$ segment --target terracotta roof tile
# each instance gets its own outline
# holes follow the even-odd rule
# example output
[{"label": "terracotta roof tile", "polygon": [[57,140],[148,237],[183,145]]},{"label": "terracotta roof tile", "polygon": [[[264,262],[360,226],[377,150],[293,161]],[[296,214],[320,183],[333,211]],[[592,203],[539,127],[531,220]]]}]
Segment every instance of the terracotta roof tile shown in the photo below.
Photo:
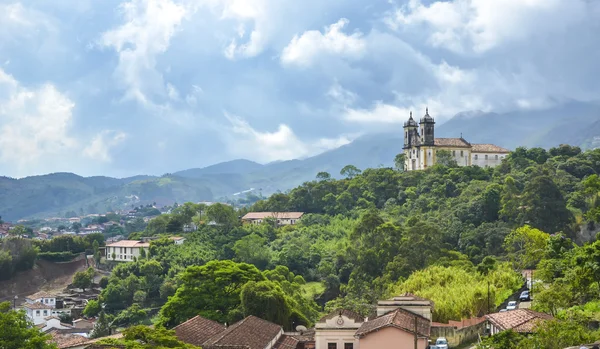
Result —
[{"label": "terracotta roof tile", "polygon": [[35,303],[26,303],[22,306],[25,308],[37,310],[40,309],[52,309],[54,308],[48,305],[37,302],[33,302]]},{"label": "terracotta roof tile", "polygon": [[64,349],[88,342],[87,338],[79,335],[71,334],[63,334],[56,332],[50,332],[52,338],[50,341],[56,344],[59,349]]},{"label": "terracotta roof tile", "polygon": [[215,335],[224,331],[227,327],[217,322],[204,318],[200,316],[196,316],[179,325],[174,328],[177,338],[182,341],[193,345],[200,346],[210,338]]},{"label": "terracotta roof tile", "polygon": [[26,299],[35,300],[35,299],[46,298],[56,298],[56,296],[47,292],[43,291],[39,291],[41,292],[38,292],[28,296],[26,296]]},{"label": "terracotta roof tile", "polygon": [[434,143],[435,146],[446,147],[470,147],[471,145],[465,140],[461,138],[435,138]]},{"label": "terracotta roof tile", "polygon": [[499,153],[508,153],[511,151],[510,150],[497,146],[493,144],[472,144],[472,152],[476,152],[481,153],[479,152]]},{"label": "terracotta roof tile", "polygon": [[252,219],[264,219],[270,217],[281,219],[299,219],[303,216],[304,212],[250,212],[242,217],[243,220]]},{"label": "terracotta roof tile", "polygon": [[353,320],[356,322],[364,322],[364,317],[359,314],[349,310],[343,309],[338,309],[320,318],[318,322],[323,323],[327,320],[335,318],[341,315]]},{"label": "terracotta roof tile", "polygon": [[417,322],[417,334],[428,337],[430,334],[431,323],[428,319],[416,314],[401,308],[400,308],[374,319],[363,323],[361,327],[355,332],[356,336],[361,337],[365,336],[372,332],[383,328],[390,327],[398,328],[410,333],[414,333],[415,318]]},{"label": "terracotta roof tile", "polygon": [[540,321],[550,320],[554,318],[547,314],[533,311],[529,309],[516,309],[509,311],[491,314],[485,316],[491,323],[502,330],[507,330],[512,329],[517,332],[526,333],[532,332],[534,328]]},{"label": "terracotta roof tile", "polygon": [[281,337],[274,346],[273,349],[296,349],[298,345],[299,341],[299,340],[291,336],[287,335],[282,335]]},{"label": "terracotta roof tile", "polygon": [[217,349],[226,348],[231,349],[235,348],[258,349],[263,349],[272,341],[276,339],[282,331],[281,326],[267,321],[254,316],[249,316],[244,319],[234,324],[222,332],[212,337],[202,345],[202,349]]},{"label": "terracotta roof tile", "polygon": [[149,247],[150,243],[143,242],[135,240],[121,240],[116,242],[106,245],[106,247]]}]

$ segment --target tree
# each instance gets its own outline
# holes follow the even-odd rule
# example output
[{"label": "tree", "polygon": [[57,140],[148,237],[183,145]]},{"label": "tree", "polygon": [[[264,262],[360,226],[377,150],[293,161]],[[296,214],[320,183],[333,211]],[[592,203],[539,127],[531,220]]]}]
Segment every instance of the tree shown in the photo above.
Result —
[{"label": "tree", "polygon": [[437,150],[435,153],[436,164],[449,167],[458,167],[458,164],[455,158],[454,158],[449,150]]},{"label": "tree", "polygon": [[124,337],[121,339],[103,339],[99,341],[99,344],[111,345],[117,345],[129,349],[165,349],[169,348],[182,349],[200,349],[200,347],[185,343],[179,340],[176,336],[174,331],[166,329],[162,327],[156,327],[152,328],[145,326],[139,325],[137,326],[133,326],[124,330]]},{"label": "tree", "polygon": [[404,172],[405,170],[406,165],[405,163],[406,159],[406,155],[404,153],[400,153],[396,155],[394,159],[394,164],[397,171]]},{"label": "tree", "polygon": [[82,224],[79,222],[74,222],[71,226],[71,230],[72,230],[78,233],[82,227]]},{"label": "tree", "polygon": [[271,260],[271,252],[267,244],[267,240],[264,238],[256,234],[252,234],[244,237],[236,242],[233,247],[233,251],[235,252],[236,258],[239,262],[247,263],[255,265],[258,269],[265,269]]},{"label": "tree", "polygon": [[353,165],[347,165],[341,169],[340,174],[341,175],[351,179],[352,178],[360,174],[362,171],[355,166]]},{"label": "tree", "polygon": [[56,345],[47,341],[52,337],[41,332],[40,328],[32,325],[24,312],[11,310],[11,306],[10,302],[0,303],[0,348],[5,349],[57,349]]},{"label": "tree", "polygon": [[99,301],[95,300],[89,300],[86,306],[83,311],[83,314],[87,317],[94,317],[98,315],[101,311],[102,309],[100,304]]},{"label": "tree", "polygon": [[94,271],[93,268],[88,268],[88,270],[78,272],[74,275],[72,283],[74,287],[81,288],[85,293],[85,289],[90,287],[92,284],[92,280],[94,275]]},{"label": "tree", "polygon": [[91,338],[95,338],[104,337],[110,335],[111,333],[110,321],[107,316],[103,309],[99,314],[98,320],[96,322],[91,333]]},{"label": "tree", "polygon": [[240,293],[243,285],[249,281],[261,281],[265,278],[255,266],[243,263],[237,263],[227,260],[212,261],[202,266],[189,266],[181,275],[180,280],[181,284],[176,293],[161,309],[159,322],[166,327],[172,327],[198,314],[211,319],[222,322],[230,322],[235,319],[235,311],[240,305]]},{"label": "tree", "polygon": [[554,233],[563,231],[572,220],[572,214],[567,208],[566,202],[560,190],[550,176],[545,175],[541,175],[535,177],[526,184],[523,193],[524,219],[525,223],[549,233]]},{"label": "tree", "polygon": [[286,300],[285,294],[279,285],[271,281],[260,281],[258,282],[250,281],[243,286],[241,293],[241,303],[244,316],[253,315],[265,320],[278,324],[289,329],[290,327],[289,319],[291,312],[290,306]]},{"label": "tree", "polygon": [[513,231],[505,238],[504,247],[517,267],[523,269],[531,267],[535,267],[545,254],[549,239],[549,235],[540,230],[539,230],[526,225]]},{"label": "tree", "polygon": [[331,175],[327,172],[322,171],[322,172],[317,173],[316,178],[317,180],[322,181],[327,181],[331,179]]},{"label": "tree", "polygon": [[215,222],[220,225],[222,225],[225,229],[229,229],[234,226],[238,224],[238,218],[232,206],[224,204],[219,203],[215,203],[207,207],[206,212],[208,219]]}]

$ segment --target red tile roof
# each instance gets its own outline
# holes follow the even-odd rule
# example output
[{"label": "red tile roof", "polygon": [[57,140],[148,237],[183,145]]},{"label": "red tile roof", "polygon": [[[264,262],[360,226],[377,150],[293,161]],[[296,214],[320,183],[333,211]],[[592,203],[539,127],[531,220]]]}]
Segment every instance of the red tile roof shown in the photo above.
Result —
[{"label": "red tile roof", "polygon": [[497,146],[493,144],[472,144],[472,152],[483,153],[487,152],[488,153],[508,153],[511,151],[510,150]]},{"label": "red tile roof", "polygon": [[335,318],[341,315],[360,323],[360,322],[364,322],[364,317],[359,314],[349,310],[342,309],[338,309],[320,318],[318,322],[323,323],[327,320]]},{"label": "red tile roof", "polygon": [[26,303],[22,306],[25,308],[37,310],[40,309],[54,309],[50,306],[39,302],[35,302],[33,303]]},{"label": "red tile roof", "polygon": [[516,309],[509,311],[485,315],[486,318],[495,326],[502,330],[507,330],[511,329],[517,332],[524,333],[531,333],[540,321],[544,321],[553,319],[553,316],[547,314],[533,311],[529,309]]},{"label": "red tile roof", "polygon": [[375,331],[388,327],[394,327],[410,333],[414,333],[415,325],[415,319],[417,323],[417,334],[423,336],[429,337],[431,324],[428,319],[404,309],[398,307],[398,309],[374,319],[363,323],[361,327],[356,331],[355,335],[359,337],[363,337],[374,331]]},{"label": "red tile roof", "polygon": [[299,219],[303,216],[304,212],[250,212],[242,217],[242,220],[263,219],[271,217],[279,219]]},{"label": "red tile roof", "polygon": [[299,341],[299,340],[291,336],[286,335],[282,335],[281,337],[274,346],[273,349],[296,349],[298,345]]},{"label": "red tile roof", "polygon": [[196,316],[179,325],[174,328],[177,338],[182,341],[189,344],[200,346],[210,338],[215,335],[224,331],[227,327],[217,322],[204,318],[200,316]]},{"label": "red tile roof", "polygon": [[56,298],[56,296],[47,292],[43,291],[39,291],[41,292],[38,292],[28,296],[26,296],[26,299],[34,300],[42,298]]},{"label": "red tile roof", "polygon": [[282,327],[278,325],[254,316],[249,316],[244,319],[234,324],[222,332],[212,337],[202,345],[202,349],[218,349],[223,348],[232,349],[234,348],[239,349],[243,348],[248,349],[264,349],[271,342],[277,339],[282,331]]},{"label": "red tile roof", "polygon": [[106,245],[106,247],[149,247],[150,243],[143,242],[135,240],[122,240]]},{"label": "red tile roof", "polygon": [[88,338],[79,335],[71,334],[63,334],[56,332],[50,332],[52,338],[50,341],[56,344],[59,349],[64,349],[80,345],[89,341]]},{"label": "red tile roof", "polygon": [[434,143],[435,146],[444,147],[470,147],[471,145],[465,140],[461,138],[435,138]]}]

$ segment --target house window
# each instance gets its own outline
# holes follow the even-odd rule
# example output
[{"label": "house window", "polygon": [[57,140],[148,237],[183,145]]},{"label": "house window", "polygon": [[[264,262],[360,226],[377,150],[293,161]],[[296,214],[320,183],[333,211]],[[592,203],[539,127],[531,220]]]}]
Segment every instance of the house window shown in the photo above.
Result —
[{"label": "house window", "polygon": [[485,155],[485,160],[488,160],[488,155]]},{"label": "house window", "polygon": [[495,155],[495,160],[498,160],[498,155]]},{"label": "house window", "polygon": [[121,246],[120,248],[120,252],[122,255],[123,251],[123,249]]},{"label": "house window", "polygon": [[44,316],[47,316],[48,314],[47,310],[44,310],[43,312]]},{"label": "house window", "polygon": [[40,311],[38,310],[36,310],[36,316],[40,316]]},{"label": "house window", "polygon": [[476,153],[474,156],[475,161],[476,160],[478,160],[478,156]]},{"label": "house window", "polygon": [[353,343],[345,343],[344,345],[344,349],[353,349]]},{"label": "house window", "polygon": [[456,156],[456,151],[453,150],[452,153],[453,156]]},{"label": "house window", "polygon": [[328,343],[327,349],[337,349],[337,343]]},{"label": "house window", "polygon": [[49,300],[48,299],[44,299],[44,302],[47,304]]},{"label": "house window", "polygon": [[463,157],[464,155],[463,151],[460,151],[460,156]]}]

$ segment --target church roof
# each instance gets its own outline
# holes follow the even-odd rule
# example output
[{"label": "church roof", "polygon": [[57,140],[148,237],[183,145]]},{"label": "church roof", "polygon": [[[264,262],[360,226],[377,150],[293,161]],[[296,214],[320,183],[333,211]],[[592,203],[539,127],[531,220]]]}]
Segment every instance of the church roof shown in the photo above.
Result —
[{"label": "church roof", "polygon": [[433,123],[434,121],[434,119],[430,116],[428,112],[428,108],[426,108],[426,112],[424,116],[421,118],[420,122],[423,123]]},{"label": "church roof", "polygon": [[472,144],[472,152],[476,152],[483,153],[487,152],[492,153],[507,153],[511,152],[507,149],[497,146],[493,144]]},{"label": "church roof", "polygon": [[404,123],[404,127],[413,126],[418,126],[416,122],[413,118],[412,116],[412,112],[410,112],[410,115],[409,120]]},{"label": "church roof", "polygon": [[470,147],[471,145],[466,141],[462,138],[435,138],[434,144],[435,146],[446,147]]}]

